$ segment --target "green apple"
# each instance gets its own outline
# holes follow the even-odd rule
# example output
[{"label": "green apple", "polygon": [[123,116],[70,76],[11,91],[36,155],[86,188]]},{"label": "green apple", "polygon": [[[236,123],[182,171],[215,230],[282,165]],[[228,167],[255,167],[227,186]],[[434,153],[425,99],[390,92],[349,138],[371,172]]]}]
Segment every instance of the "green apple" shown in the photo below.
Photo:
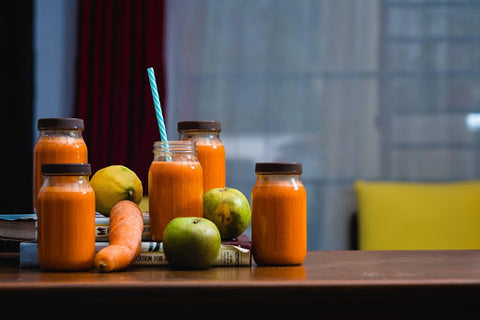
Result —
[{"label": "green apple", "polygon": [[222,240],[230,240],[242,234],[247,228],[251,220],[251,209],[248,200],[243,193],[236,189],[232,188],[214,188],[206,192],[203,199],[204,207],[203,211],[204,217],[214,222],[220,232]]},{"label": "green apple", "polygon": [[219,254],[221,243],[221,238],[218,228],[209,220],[204,218],[192,217],[177,217],[170,221],[165,228],[163,236],[163,248],[167,261],[172,267],[184,269],[204,269],[211,266]]}]

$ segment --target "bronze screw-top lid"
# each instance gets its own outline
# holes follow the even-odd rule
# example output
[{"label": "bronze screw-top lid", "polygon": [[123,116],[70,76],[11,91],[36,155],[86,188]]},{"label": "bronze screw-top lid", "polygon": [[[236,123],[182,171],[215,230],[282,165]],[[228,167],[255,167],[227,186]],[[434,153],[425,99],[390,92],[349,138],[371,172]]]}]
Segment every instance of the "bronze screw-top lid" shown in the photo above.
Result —
[{"label": "bronze screw-top lid", "polygon": [[276,173],[281,174],[302,174],[302,164],[299,162],[259,162],[261,163],[256,163],[255,168],[255,172],[258,173],[258,172],[274,174]]},{"label": "bronze screw-top lid", "polygon": [[90,163],[49,163],[42,165],[41,170],[42,174],[47,175],[91,175],[91,167]]},{"label": "bronze screw-top lid", "polygon": [[38,119],[38,129],[79,129],[83,130],[84,128],[84,123],[83,119],[75,118],[40,118],[42,119]]},{"label": "bronze screw-top lid", "polygon": [[189,130],[210,131],[221,131],[221,121],[208,120],[206,121],[182,121],[178,122],[177,126],[177,130],[179,131],[184,130]]}]

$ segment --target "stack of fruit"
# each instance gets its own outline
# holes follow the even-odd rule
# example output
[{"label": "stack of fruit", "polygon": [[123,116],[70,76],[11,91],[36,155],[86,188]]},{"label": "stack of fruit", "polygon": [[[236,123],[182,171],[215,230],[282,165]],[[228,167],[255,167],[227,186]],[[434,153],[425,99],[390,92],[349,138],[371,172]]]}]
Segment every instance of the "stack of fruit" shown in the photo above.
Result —
[{"label": "stack of fruit", "polygon": [[[204,195],[203,218],[193,217],[181,217],[173,219],[164,230],[163,241],[163,248],[167,259],[170,265],[177,268],[200,269],[207,268],[212,265],[219,253],[221,240],[231,240],[242,234],[247,228],[251,220],[251,209],[247,198],[239,190],[232,188],[216,188],[208,190]],[[96,211],[111,218],[111,228],[114,221],[111,214],[119,210],[118,206],[122,205],[123,214],[135,218],[129,222],[129,226],[123,226],[124,230],[118,230],[115,244],[110,241],[110,246],[121,245],[128,249],[113,252],[110,247],[108,259],[102,251],[98,252],[95,262],[95,267],[101,271],[111,271],[120,269],[130,265],[138,255],[138,249],[135,245],[131,245],[132,241],[136,243],[141,237],[141,231],[143,227],[139,205],[142,199],[143,193],[142,183],[136,174],[127,167],[119,165],[113,165],[99,170],[92,176],[90,183],[95,192],[96,200]],[[124,263],[116,267],[112,261],[123,260]],[[126,206],[125,201],[130,201],[134,205]],[[137,228],[141,222],[142,228]]]}]

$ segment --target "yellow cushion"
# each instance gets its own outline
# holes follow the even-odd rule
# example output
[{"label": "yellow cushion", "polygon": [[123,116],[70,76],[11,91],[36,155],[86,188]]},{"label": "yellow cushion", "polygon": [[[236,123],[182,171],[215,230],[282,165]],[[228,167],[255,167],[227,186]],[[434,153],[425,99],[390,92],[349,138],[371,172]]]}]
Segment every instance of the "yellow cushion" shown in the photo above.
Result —
[{"label": "yellow cushion", "polygon": [[354,182],[358,202],[359,250],[379,250],[452,249],[480,249],[480,180],[445,183],[419,183],[397,182],[371,181],[358,180]]}]

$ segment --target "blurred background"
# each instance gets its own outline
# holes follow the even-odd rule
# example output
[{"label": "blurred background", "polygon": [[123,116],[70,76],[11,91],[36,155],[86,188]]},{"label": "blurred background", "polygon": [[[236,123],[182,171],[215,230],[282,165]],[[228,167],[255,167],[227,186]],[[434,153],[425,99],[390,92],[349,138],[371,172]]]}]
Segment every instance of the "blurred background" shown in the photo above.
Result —
[{"label": "blurred background", "polygon": [[480,178],[480,0],[222,0],[94,1],[32,0],[4,4],[0,28],[3,70],[1,74],[2,110],[2,162],[5,175],[0,210],[6,213],[31,212],[32,150],[37,135],[36,122],[41,117],[82,117],[85,121],[84,137],[89,148],[89,160],[95,170],[111,164],[123,164],[137,172],[146,188],[148,168],[152,159],[152,145],[159,137],[146,69],[154,66],[170,139],[178,138],[176,123],[181,120],[220,120],[223,127],[221,137],[226,147],[227,185],[239,189],[249,198],[255,181],[254,164],[259,161],[299,161],[303,163],[302,179],[308,194],[308,250],[349,249],[351,239],[350,220],[356,209],[353,182],[357,178],[403,181],[447,181]]}]

